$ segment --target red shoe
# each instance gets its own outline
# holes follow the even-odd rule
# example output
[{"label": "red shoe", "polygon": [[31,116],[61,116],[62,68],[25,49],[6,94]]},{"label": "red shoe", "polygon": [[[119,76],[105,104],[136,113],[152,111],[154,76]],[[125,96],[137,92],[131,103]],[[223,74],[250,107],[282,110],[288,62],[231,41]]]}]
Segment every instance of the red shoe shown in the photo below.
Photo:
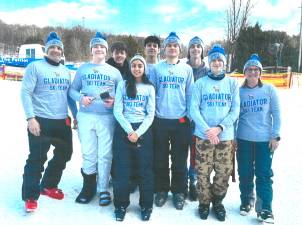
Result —
[{"label": "red shoe", "polygon": [[25,201],[25,208],[26,212],[34,212],[37,208],[37,201],[33,199],[29,199]]},{"label": "red shoe", "polygon": [[41,192],[42,195],[45,195],[51,198],[57,199],[60,200],[64,198],[64,193],[62,192],[63,191],[57,188],[44,188]]}]

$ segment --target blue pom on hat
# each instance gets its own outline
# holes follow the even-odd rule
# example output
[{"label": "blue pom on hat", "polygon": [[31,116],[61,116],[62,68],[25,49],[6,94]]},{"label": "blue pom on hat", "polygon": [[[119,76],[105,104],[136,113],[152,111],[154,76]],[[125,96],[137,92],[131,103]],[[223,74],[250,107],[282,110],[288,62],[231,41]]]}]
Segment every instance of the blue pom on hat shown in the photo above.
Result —
[{"label": "blue pom on hat", "polygon": [[202,49],[204,48],[204,44],[202,40],[202,39],[197,36],[196,36],[192,38],[189,42],[188,48],[190,49],[190,47],[194,44],[199,45],[197,44],[201,45]]},{"label": "blue pom on hat", "polygon": [[163,47],[166,48],[167,44],[172,43],[176,43],[180,46],[178,47],[181,48],[180,39],[177,35],[176,32],[170,32],[169,36],[165,39],[163,43]]},{"label": "blue pom on hat", "polygon": [[221,59],[223,62],[225,66],[226,64],[226,58],[224,48],[219,44],[214,44],[212,48],[208,53],[208,59],[209,65],[213,60],[217,59]]},{"label": "blue pom on hat", "polygon": [[50,32],[45,45],[45,50],[47,54],[49,47],[54,46],[56,46],[62,49],[63,51],[63,44],[59,36],[58,36],[56,32]]},{"label": "blue pom on hat", "polygon": [[108,44],[105,36],[103,36],[100,32],[96,32],[95,36],[91,39],[90,44],[90,49],[94,46],[100,44],[98,45],[102,45],[106,47],[106,48],[108,52]]},{"label": "blue pom on hat", "polygon": [[259,57],[258,54],[252,54],[244,65],[243,72],[245,72],[245,71],[248,67],[255,66],[259,68],[262,73],[262,70],[263,68]]}]

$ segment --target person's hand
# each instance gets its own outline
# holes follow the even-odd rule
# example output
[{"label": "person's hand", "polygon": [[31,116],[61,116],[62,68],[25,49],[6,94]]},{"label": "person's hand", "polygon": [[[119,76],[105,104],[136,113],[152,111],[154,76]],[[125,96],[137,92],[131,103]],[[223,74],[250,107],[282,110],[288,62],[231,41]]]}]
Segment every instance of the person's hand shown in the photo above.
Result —
[{"label": "person's hand", "polygon": [[213,137],[218,137],[218,136],[221,132],[222,131],[220,127],[213,127],[209,128],[206,132],[206,135],[208,139],[215,138]]},{"label": "person's hand", "polygon": [[78,123],[77,119],[74,119],[73,121],[73,125],[72,129],[76,129],[74,130],[78,129]]},{"label": "person's hand", "polygon": [[269,143],[269,147],[272,152],[276,150],[277,149],[279,145],[279,141],[278,141],[275,139],[271,139]]},{"label": "person's hand", "polygon": [[85,96],[83,96],[81,100],[81,104],[85,106],[87,106],[91,104],[93,100],[93,97]]},{"label": "person's hand", "polygon": [[40,130],[40,125],[36,119],[34,118],[30,118],[28,121],[28,128],[30,132],[31,133],[35,136],[40,136],[41,128]]},{"label": "person's hand", "polygon": [[216,145],[220,142],[220,140],[218,136],[221,132],[222,131],[220,127],[213,127],[209,128],[206,132],[206,136],[208,140],[209,140],[211,144]]},{"label": "person's hand", "polygon": [[138,136],[136,133],[137,132],[132,132],[128,134],[128,137],[129,141],[133,142],[133,143],[137,142],[139,137]]},{"label": "person's hand", "polygon": [[216,136],[215,137],[209,138],[208,138],[211,144],[216,145],[220,143],[220,139]]},{"label": "person's hand", "polygon": [[112,108],[114,103],[114,98],[110,96],[110,97],[107,98],[103,100],[105,105],[105,107],[110,108]]}]

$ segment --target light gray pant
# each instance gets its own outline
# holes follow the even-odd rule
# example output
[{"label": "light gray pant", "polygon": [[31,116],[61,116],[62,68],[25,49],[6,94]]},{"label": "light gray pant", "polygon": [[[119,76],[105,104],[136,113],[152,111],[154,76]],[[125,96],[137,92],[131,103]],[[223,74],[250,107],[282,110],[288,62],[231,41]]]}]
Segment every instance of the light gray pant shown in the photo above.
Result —
[{"label": "light gray pant", "polygon": [[78,124],[78,133],[81,145],[82,154],[83,160],[82,168],[84,173],[89,175],[97,172],[98,176],[98,180],[97,184],[99,192],[108,191],[110,173],[112,160],[112,142],[115,124],[115,121],[113,115],[101,115],[90,113],[79,112],[77,116]]}]

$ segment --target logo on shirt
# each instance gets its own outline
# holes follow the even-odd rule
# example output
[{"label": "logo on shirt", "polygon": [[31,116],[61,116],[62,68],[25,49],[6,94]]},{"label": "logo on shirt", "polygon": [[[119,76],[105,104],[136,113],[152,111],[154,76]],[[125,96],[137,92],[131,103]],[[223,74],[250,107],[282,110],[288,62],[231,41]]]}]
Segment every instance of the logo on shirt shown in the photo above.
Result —
[{"label": "logo on shirt", "polygon": [[54,73],[56,77],[60,76],[61,75],[57,72],[54,72]]},{"label": "logo on shirt", "polygon": [[219,87],[217,87],[213,86],[213,90],[216,92],[219,92],[220,91]]},{"label": "logo on shirt", "polygon": [[249,94],[248,96],[249,100],[255,99],[254,98],[254,96]]},{"label": "logo on shirt", "polygon": [[169,75],[173,75],[174,74],[173,70],[169,69],[168,71]]}]

